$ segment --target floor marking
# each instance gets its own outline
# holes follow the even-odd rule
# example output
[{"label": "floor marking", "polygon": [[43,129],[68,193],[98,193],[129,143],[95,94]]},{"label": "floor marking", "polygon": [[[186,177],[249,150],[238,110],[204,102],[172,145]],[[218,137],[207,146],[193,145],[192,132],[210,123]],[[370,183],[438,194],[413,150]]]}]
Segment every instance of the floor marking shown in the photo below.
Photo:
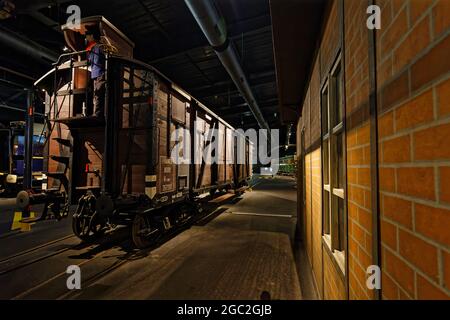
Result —
[{"label": "floor marking", "polygon": [[229,211],[233,214],[240,215],[257,216],[274,217],[292,218],[294,216],[290,215],[286,215],[270,214],[255,213],[237,212],[233,212]]},{"label": "floor marking", "polygon": [[[20,229],[21,232],[24,232],[31,231],[31,226],[35,223],[25,223],[21,222],[22,218],[22,212],[15,212],[13,222],[10,230],[12,231]],[[34,212],[30,212],[30,214],[29,218],[33,218],[35,217],[35,213]]]}]

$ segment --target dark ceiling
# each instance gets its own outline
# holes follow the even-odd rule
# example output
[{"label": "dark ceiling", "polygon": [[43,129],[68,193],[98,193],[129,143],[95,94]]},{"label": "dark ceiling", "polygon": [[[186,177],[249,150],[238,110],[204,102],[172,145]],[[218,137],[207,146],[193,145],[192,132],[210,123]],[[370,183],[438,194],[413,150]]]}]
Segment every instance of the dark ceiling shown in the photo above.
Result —
[{"label": "dark ceiling", "polygon": [[[12,32],[29,39],[36,44],[59,55],[64,45],[63,37],[59,30],[60,25],[64,24],[69,16],[66,12],[67,5],[76,4],[80,6],[82,16],[103,15],[136,43],[135,58],[151,64],[205,104],[234,126],[246,128],[257,128],[257,123],[251,112],[204,36],[183,0],[122,0],[108,1],[104,0],[52,1],[30,1],[8,0],[15,4],[16,8],[10,18],[0,20],[0,32]],[[225,19],[228,32],[258,103],[266,120],[272,128],[280,127],[273,49],[271,21],[269,0],[215,0],[216,6]],[[0,65],[24,74],[28,77],[37,78],[50,68],[50,62],[42,59],[32,58],[20,52],[4,48],[0,54]],[[31,79],[15,75],[14,82],[29,84]],[[14,106],[20,106],[23,101],[14,99],[7,102]],[[0,75],[3,79],[13,76],[0,70]],[[2,87],[9,84],[2,80]]]}]

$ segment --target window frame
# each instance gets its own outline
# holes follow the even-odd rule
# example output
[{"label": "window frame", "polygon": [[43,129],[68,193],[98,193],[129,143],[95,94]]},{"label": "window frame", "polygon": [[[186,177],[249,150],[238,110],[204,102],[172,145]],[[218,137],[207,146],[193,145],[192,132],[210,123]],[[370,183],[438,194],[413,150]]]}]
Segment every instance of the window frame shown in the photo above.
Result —
[{"label": "window frame", "polygon": [[[325,80],[320,91],[321,122],[321,150],[322,166],[323,170],[327,170],[328,181],[326,181],[325,174],[322,175],[322,235],[323,241],[333,255],[343,274],[345,275],[346,271],[347,229],[347,210],[346,185],[347,181],[346,172],[346,147],[344,93],[343,68],[341,54],[339,54]],[[323,118],[326,111],[327,122],[325,125]],[[336,122],[337,117],[336,113],[340,113],[341,118]],[[326,103],[324,109],[324,99]],[[340,144],[337,139],[341,139]],[[326,155],[329,159],[324,159]],[[324,150],[325,146],[329,149]],[[341,91],[337,93],[338,88]]]}]

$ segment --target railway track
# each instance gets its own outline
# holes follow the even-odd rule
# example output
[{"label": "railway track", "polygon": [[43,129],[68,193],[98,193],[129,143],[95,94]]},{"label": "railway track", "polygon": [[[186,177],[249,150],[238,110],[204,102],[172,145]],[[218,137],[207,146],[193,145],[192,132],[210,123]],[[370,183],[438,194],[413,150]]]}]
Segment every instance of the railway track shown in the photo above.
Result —
[{"label": "railway track", "polygon": [[[65,270],[62,272],[58,273],[52,277],[18,294],[11,298],[12,300],[29,299],[34,299],[44,297],[57,300],[67,299],[79,293],[78,291],[71,291],[60,284],[66,284],[67,274]],[[125,256],[120,260],[116,259],[110,266],[103,268],[91,275],[82,278],[82,283],[83,289],[100,279],[129,261]],[[83,266],[89,264],[93,264],[97,261],[103,258],[108,254],[111,254],[111,250],[102,251],[94,256],[79,263],[74,264],[81,268]],[[122,243],[119,243],[118,246],[131,243],[127,240]],[[124,255],[130,258],[136,254]]]},{"label": "railway track", "polygon": [[[75,299],[83,294],[83,290],[68,290],[66,286],[67,275],[66,271],[67,265],[76,265],[82,267],[82,289],[88,288],[106,276],[128,263],[146,255],[159,246],[165,243],[183,231],[191,225],[201,224],[204,219],[209,220],[211,216],[215,216],[220,206],[234,198],[232,197],[221,203],[215,203],[209,206],[199,215],[163,236],[151,247],[140,250],[134,249],[129,238],[128,228],[122,228],[122,231],[117,230],[118,235],[113,233],[112,238],[100,244],[78,243],[62,248],[56,247],[77,238],[73,235],[63,237],[32,248],[0,260],[0,280],[5,277],[15,277],[22,269],[27,270],[31,268],[37,269],[50,266],[57,272],[33,282],[32,286],[23,286],[20,291],[12,294],[8,299]],[[10,265],[6,268],[4,266],[9,262],[20,262]],[[53,261],[59,261],[59,265],[64,266],[58,268]]]},{"label": "railway track", "polygon": [[[53,240],[34,247],[9,256],[0,260],[0,270],[0,275],[7,273],[8,273],[8,269],[5,270],[5,269],[1,267],[2,266],[14,260],[34,253],[42,249],[44,249],[48,247],[68,239],[76,238],[75,235],[71,234],[72,235],[65,236],[58,239]],[[49,256],[45,254],[44,259],[48,257]],[[16,266],[16,268],[20,269],[20,266]],[[39,261],[39,258],[35,259]]]}]

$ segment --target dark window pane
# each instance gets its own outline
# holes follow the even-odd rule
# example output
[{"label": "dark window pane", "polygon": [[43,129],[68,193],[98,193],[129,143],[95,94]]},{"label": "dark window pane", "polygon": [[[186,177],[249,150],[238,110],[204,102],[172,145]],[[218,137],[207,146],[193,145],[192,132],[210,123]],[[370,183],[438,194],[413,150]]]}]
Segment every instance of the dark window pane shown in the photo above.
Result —
[{"label": "dark window pane", "polygon": [[343,143],[343,134],[341,133],[336,136],[336,159],[335,157],[336,163],[336,188],[343,189],[345,184],[344,177],[344,161],[343,154],[344,156]]},{"label": "dark window pane", "polygon": [[328,139],[324,141],[323,140],[322,148],[323,168],[323,183],[325,184],[329,184],[329,141]]},{"label": "dark window pane", "polygon": [[324,190],[323,193],[323,233],[326,234],[330,234],[330,202],[329,200],[330,194],[328,191]]},{"label": "dark window pane", "polygon": [[342,93],[342,74],[340,64],[333,75],[334,90],[335,88],[334,96],[335,100],[334,101],[334,117],[333,126],[335,126],[342,122],[343,114]]},{"label": "dark window pane", "polygon": [[328,90],[326,89],[322,95],[321,101],[322,115],[322,134],[324,135],[329,132],[328,113]]},{"label": "dark window pane", "polygon": [[345,241],[344,224],[345,220],[344,211],[344,200],[336,195],[332,194],[332,201],[333,205],[331,214],[332,224],[331,228],[332,228],[331,232],[332,240],[332,249],[340,251],[344,250],[345,246]]},{"label": "dark window pane", "polygon": [[339,231],[339,246],[338,250],[344,250],[345,246],[345,231],[344,229],[345,225],[344,206],[344,200],[340,198],[338,200],[338,220],[339,228],[338,233]]}]

